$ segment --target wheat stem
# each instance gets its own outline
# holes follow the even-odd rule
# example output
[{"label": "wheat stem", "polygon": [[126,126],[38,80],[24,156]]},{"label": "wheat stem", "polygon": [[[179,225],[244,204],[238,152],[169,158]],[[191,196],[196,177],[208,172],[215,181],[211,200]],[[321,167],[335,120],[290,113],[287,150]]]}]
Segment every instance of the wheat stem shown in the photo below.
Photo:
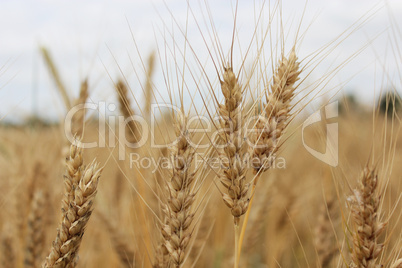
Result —
[{"label": "wheat stem", "polygon": [[239,238],[240,234],[239,230],[240,230],[238,221],[237,224],[235,221],[234,226],[235,244],[235,261],[234,268],[238,268],[239,264],[240,256],[240,251],[236,249],[240,248],[239,247]]},{"label": "wheat stem", "polygon": [[238,258],[238,262],[240,260],[241,250],[244,239],[245,233],[249,219],[250,215],[250,211],[253,203],[255,190],[256,190],[256,186],[261,174],[262,173],[258,173],[254,181],[252,186],[251,195],[247,212],[246,212],[243,224],[241,230],[239,239],[239,243],[237,248],[238,254],[237,253]]}]

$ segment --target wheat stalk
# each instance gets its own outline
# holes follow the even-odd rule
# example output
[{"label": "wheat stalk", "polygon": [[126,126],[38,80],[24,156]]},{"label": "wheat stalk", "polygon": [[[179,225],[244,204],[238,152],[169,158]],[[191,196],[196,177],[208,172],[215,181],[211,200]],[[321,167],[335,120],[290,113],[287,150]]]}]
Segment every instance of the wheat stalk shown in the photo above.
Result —
[{"label": "wheat stalk", "polygon": [[354,194],[348,198],[352,215],[353,229],[353,242],[352,255],[353,267],[363,268],[375,268],[382,266],[375,263],[377,258],[381,253],[384,245],[378,242],[378,238],[381,233],[385,229],[386,223],[379,220],[379,211],[380,197],[377,193],[378,182],[378,178],[375,170],[367,166],[363,170],[360,176],[358,188],[354,190]]},{"label": "wheat stalk", "polygon": [[79,247],[83,237],[85,227],[91,215],[93,208],[93,204],[97,191],[97,186],[102,170],[97,163],[93,162],[88,166],[84,168],[82,156],[82,149],[79,140],[76,144],[72,144],[70,148],[70,154],[66,161],[66,175],[64,176],[65,196],[62,201],[62,219],[58,229],[56,238],[52,244],[51,251],[44,264],[43,267],[75,267],[77,260]]}]

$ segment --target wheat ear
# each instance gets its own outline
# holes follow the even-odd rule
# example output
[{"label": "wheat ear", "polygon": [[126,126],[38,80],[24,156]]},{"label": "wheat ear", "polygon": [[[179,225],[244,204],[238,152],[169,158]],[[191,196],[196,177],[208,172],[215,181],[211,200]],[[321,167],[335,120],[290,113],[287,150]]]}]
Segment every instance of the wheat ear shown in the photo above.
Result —
[{"label": "wheat ear", "polygon": [[338,252],[338,248],[334,246],[333,237],[333,230],[330,218],[330,214],[334,207],[335,203],[335,199],[331,199],[322,207],[322,211],[320,212],[317,220],[318,224],[315,231],[315,245],[318,255],[319,267],[325,268],[330,266],[331,261],[336,253]]},{"label": "wheat ear", "polygon": [[77,260],[79,247],[83,237],[85,227],[91,215],[93,208],[93,204],[97,191],[97,186],[102,170],[97,163],[93,162],[88,166],[84,168],[82,156],[82,149],[79,142],[70,146],[70,154],[66,161],[66,174],[64,177],[65,195],[62,201],[62,219],[58,229],[56,238],[51,247],[51,251],[44,264],[43,267],[75,267]]},{"label": "wheat ear", "polygon": [[291,102],[295,94],[295,83],[298,81],[300,72],[299,67],[300,63],[297,60],[295,49],[293,49],[288,58],[283,56],[273,76],[273,82],[266,99],[267,103],[265,109],[259,117],[255,126],[255,130],[253,134],[250,138],[253,145],[252,152],[254,173],[258,174],[267,170],[271,167],[275,159],[275,154],[279,147],[279,141],[288,123],[292,107]]},{"label": "wheat ear", "polygon": [[246,153],[247,149],[244,134],[243,95],[242,88],[238,80],[231,67],[224,68],[223,79],[221,82],[221,89],[225,99],[224,104],[219,104],[220,128],[220,141],[224,144],[223,149],[218,151],[221,161],[222,168],[219,175],[221,183],[226,189],[226,193],[222,193],[223,202],[230,208],[231,213],[234,218],[235,250],[235,267],[238,267],[238,255],[239,229],[239,224],[240,218],[247,210],[249,203],[248,195],[249,185],[246,181],[247,161]]},{"label": "wheat ear", "polygon": [[48,68],[60,93],[62,97],[67,110],[71,109],[71,103],[70,98],[67,93],[67,91],[62,81],[58,71],[47,48],[41,46],[40,50]]},{"label": "wheat ear", "polygon": [[[72,119],[71,125],[72,129],[72,134],[78,136],[76,137],[82,138],[85,120],[85,109],[79,109],[74,115]],[[88,95],[88,82],[86,79],[81,83],[79,96],[74,102],[74,106],[86,104],[84,103],[87,101]]]},{"label": "wheat ear", "polygon": [[42,254],[44,249],[45,237],[45,232],[44,219],[46,207],[45,198],[43,191],[37,190],[34,194],[31,206],[31,210],[28,217],[27,240],[26,244],[25,259],[24,261],[25,267],[40,267],[42,260]]},{"label": "wheat ear", "polygon": [[243,121],[242,102],[243,96],[241,87],[236,77],[231,68],[226,68],[223,75],[223,81],[221,81],[221,87],[225,100],[224,104],[219,104],[219,109],[221,133],[221,140],[225,143],[224,147],[219,153],[222,163],[223,168],[220,175],[220,181],[225,188],[227,193],[223,193],[223,200],[230,209],[233,216],[235,224],[238,225],[240,217],[246,212],[248,205],[247,195],[249,186],[246,182],[246,162],[245,151],[247,143],[244,142],[243,129]]},{"label": "wheat ear", "polygon": [[382,266],[376,264],[376,259],[381,253],[384,246],[377,241],[379,236],[385,228],[386,223],[379,221],[379,211],[380,197],[377,193],[378,181],[378,177],[374,169],[369,167],[365,167],[360,175],[359,184],[353,195],[349,199],[350,207],[352,215],[353,229],[353,238],[352,259],[353,263],[352,267],[376,268]]},{"label": "wheat ear", "polygon": [[192,186],[195,179],[194,173],[190,170],[194,155],[194,149],[190,142],[190,136],[187,127],[187,119],[183,112],[177,114],[176,133],[177,139],[172,149],[172,175],[171,180],[167,183],[168,197],[168,201],[164,208],[164,212],[166,216],[166,223],[162,228],[162,235],[165,241],[165,247],[170,256],[171,261],[174,267],[181,267],[186,255],[186,250],[192,234],[190,227],[192,223],[194,216],[192,209],[192,205],[195,199],[196,194]]},{"label": "wheat ear", "polygon": [[241,248],[244,238],[250,211],[254,197],[255,189],[261,173],[269,169],[272,165],[275,159],[275,154],[279,148],[279,141],[282,136],[290,118],[290,113],[292,108],[291,103],[296,91],[295,83],[299,80],[300,66],[295,52],[295,48],[293,48],[288,58],[283,55],[274,73],[272,85],[266,99],[267,103],[264,110],[257,120],[253,134],[250,136],[250,140],[253,145],[250,149],[252,158],[251,163],[256,176],[253,182],[249,207],[246,214],[239,240],[239,246],[238,250],[240,255]]}]

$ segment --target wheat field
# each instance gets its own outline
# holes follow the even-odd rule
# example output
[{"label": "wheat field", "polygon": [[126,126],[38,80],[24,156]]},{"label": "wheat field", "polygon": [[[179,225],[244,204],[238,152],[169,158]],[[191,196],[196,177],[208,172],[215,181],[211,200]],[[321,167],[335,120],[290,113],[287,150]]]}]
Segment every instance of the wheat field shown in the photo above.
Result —
[{"label": "wheat field", "polygon": [[[101,102],[95,104],[91,96],[96,82],[89,76],[82,80],[75,97],[62,81],[63,73],[50,48],[43,46],[38,49],[58,96],[65,107],[64,117],[55,123],[32,117],[21,124],[0,122],[0,267],[304,267],[381,267],[402,268],[402,203],[402,162],[401,101],[396,89],[377,88],[383,97],[367,105],[356,102],[352,97],[340,94],[347,81],[328,87],[335,74],[362,51],[357,51],[317,75],[318,65],[374,14],[360,18],[350,27],[310,54],[304,54],[302,47],[308,27],[300,21],[295,25],[286,23],[279,1],[270,3],[263,1],[255,16],[255,25],[247,40],[239,40],[241,13],[234,2],[228,10],[232,17],[231,35],[220,35],[207,3],[203,2],[208,17],[200,21],[189,4],[186,20],[195,20],[199,40],[187,39],[188,29],[173,18],[157,30],[156,49],[148,55],[142,54],[140,68],[128,73],[116,63],[120,71],[117,76],[110,72],[108,93],[116,99],[106,114],[101,112]],[[398,44],[397,25],[390,23],[390,37]],[[139,86],[129,82],[134,75],[141,81]],[[397,66],[401,61],[399,54],[394,52]],[[392,81],[383,67],[383,77]],[[367,42],[360,45],[362,50],[371,45]],[[197,48],[202,43],[203,53]]]}]

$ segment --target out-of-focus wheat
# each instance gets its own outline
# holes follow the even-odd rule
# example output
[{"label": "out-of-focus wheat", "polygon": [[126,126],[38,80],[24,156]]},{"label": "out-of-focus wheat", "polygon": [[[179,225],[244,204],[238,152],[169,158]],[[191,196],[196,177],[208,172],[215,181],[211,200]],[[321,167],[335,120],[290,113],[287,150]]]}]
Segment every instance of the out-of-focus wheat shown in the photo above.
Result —
[{"label": "out-of-focus wheat", "polygon": [[339,250],[334,241],[333,229],[330,217],[330,213],[334,210],[335,204],[335,199],[329,199],[324,205],[321,209],[322,210],[318,217],[317,222],[318,224],[316,228],[315,235],[315,245],[317,252],[318,256],[319,266],[323,268],[330,267],[331,261]]},{"label": "out-of-focus wheat", "polygon": [[42,254],[44,250],[45,242],[45,229],[46,229],[44,216],[45,218],[46,211],[45,196],[42,190],[37,190],[34,194],[32,202],[31,209],[28,219],[27,234],[27,238],[24,263],[25,267],[39,267],[43,261]]},{"label": "out-of-focus wheat", "polygon": [[402,268],[402,259],[399,259],[397,260],[392,264],[390,268]]}]

